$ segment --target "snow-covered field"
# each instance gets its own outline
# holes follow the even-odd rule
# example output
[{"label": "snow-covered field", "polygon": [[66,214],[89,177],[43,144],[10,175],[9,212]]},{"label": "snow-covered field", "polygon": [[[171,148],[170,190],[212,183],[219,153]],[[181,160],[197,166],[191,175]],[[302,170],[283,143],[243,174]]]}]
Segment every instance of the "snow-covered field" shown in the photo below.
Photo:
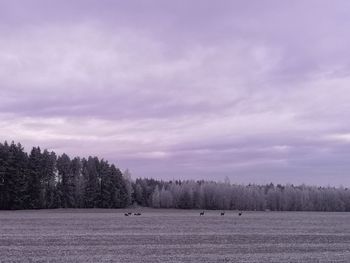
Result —
[{"label": "snow-covered field", "polygon": [[142,216],[123,216],[126,212],[135,210],[112,210],[96,209],[86,210],[61,209],[55,210],[20,211],[0,211],[0,262],[7,262],[350,262],[350,213],[288,212],[245,212],[239,217],[237,212],[227,211],[224,216],[220,216],[220,211],[206,211],[204,216],[200,216],[197,210],[179,210],[147,209],[139,210]]}]

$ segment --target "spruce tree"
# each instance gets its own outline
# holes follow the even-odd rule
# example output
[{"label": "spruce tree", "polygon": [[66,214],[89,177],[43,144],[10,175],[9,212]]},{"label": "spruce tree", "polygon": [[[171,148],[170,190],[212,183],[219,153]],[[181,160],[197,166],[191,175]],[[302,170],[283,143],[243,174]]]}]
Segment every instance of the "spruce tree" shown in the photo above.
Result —
[{"label": "spruce tree", "polygon": [[57,158],[57,166],[58,174],[61,179],[61,187],[62,191],[61,196],[62,207],[66,208],[70,208],[75,207],[75,201],[74,197],[75,193],[75,184],[73,175],[71,169],[71,161],[68,155],[64,154],[63,154]]},{"label": "spruce tree", "polygon": [[28,172],[28,176],[26,186],[26,192],[27,196],[26,203],[26,207],[32,209],[38,209],[44,207],[44,190],[42,172],[43,169],[42,164],[42,158],[41,149],[38,147],[33,147],[29,156]]},{"label": "spruce tree", "polygon": [[55,153],[44,150],[43,154],[42,155],[42,162],[41,166],[42,168],[43,190],[44,200],[44,204],[43,204],[45,208],[54,208],[58,207],[58,206],[55,201],[56,189],[56,180],[55,176],[56,170],[56,164],[57,158]]}]

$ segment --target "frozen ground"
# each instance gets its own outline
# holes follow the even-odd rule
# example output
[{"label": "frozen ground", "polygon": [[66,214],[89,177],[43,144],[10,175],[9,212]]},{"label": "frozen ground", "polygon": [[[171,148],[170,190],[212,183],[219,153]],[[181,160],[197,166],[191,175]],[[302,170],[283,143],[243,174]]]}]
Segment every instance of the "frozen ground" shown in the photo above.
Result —
[{"label": "frozen ground", "polygon": [[5,211],[0,211],[0,262],[153,262],[295,262],[350,262],[350,213],[286,212],[245,212],[240,218],[236,212],[226,212],[225,216],[220,216],[219,211],[207,211],[205,216],[199,216],[199,211],[191,210],[162,210],[144,209],[141,216],[124,216],[124,212],[133,210],[71,210]]}]

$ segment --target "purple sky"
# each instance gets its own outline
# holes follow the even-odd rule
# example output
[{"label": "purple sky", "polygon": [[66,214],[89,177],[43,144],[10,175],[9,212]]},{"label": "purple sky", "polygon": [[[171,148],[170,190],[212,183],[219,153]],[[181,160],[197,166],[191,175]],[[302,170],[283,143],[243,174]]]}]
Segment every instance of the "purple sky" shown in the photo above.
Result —
[{"label": "purple sky", "polygon": [[222,180],[227,176],[235,183],[302,183],[322,185],[350,185],[350,0],[310,1],[232,1],[176,0],[170,1],[54,0],[0,0],[0,139],[20,141],[27,149],[35,145],[62,153],[84,156],[97,155],[117,164],[122,169],[129,168],[133,176],[151,177],[167,179],[207,179]]}]

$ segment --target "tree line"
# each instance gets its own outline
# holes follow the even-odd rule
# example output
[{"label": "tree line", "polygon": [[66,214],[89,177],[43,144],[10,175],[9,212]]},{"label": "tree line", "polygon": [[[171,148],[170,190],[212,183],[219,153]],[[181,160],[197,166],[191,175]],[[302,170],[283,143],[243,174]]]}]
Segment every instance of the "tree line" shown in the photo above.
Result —
[{"label": "tree line", "polygon": [[46,150],[42,151],[39,147],[33,147],[29,154],[26,153],[20,143],[16,144],[13,142],[10,144],[6,143],[0,143],[0,209],[31,209],[54,208],[120,208],[125,207],[131,204],[131,183],[115,165],[111,164],[104,160],[100,160],[96,157],[81,158],[77,157],[70,159],[69,155],[64,154],[57,156],[54,152],[50,152]]},{"label": "tree line", "polygon": [[143,206],[148,206],[156,208],[206,209],[235,210],[266,211],[266,210],[277,211],[340,211],[338,212],[350,211],[350,191],[348,188],[322,187],[302,185],[296,186],[291,184],[283,185],[276,185],[272,184],[260,185],[251,184],[247,185],[231,184],[227,179],[225,182],[203,181],[160,181],[152,179],[137,179],[133,185],[134,191],[135,201]]},{"label": "tree line", "polygon": [[71,159],[66,153],[58,156],[55,152],[43,151],[38,147],[33,147],[29,154],[25,152],[21,143],[0,143],[0,209],[33,209],[56,208],[123,208],[131,205],[158,208],[202,209],[276,211],[350,211],[350,190],[343,187],[321,187],[301,185],[297,186],[275,184],[259,185],[251,184],[247,185],[231,184],[228,179],[223,182],[208,181],[178,180],[167,181],[144,178],[139,178],[133,181],[128,170],[123,173],[114,165],[105,160],[94,157],[83,158],[77,157]]}]

